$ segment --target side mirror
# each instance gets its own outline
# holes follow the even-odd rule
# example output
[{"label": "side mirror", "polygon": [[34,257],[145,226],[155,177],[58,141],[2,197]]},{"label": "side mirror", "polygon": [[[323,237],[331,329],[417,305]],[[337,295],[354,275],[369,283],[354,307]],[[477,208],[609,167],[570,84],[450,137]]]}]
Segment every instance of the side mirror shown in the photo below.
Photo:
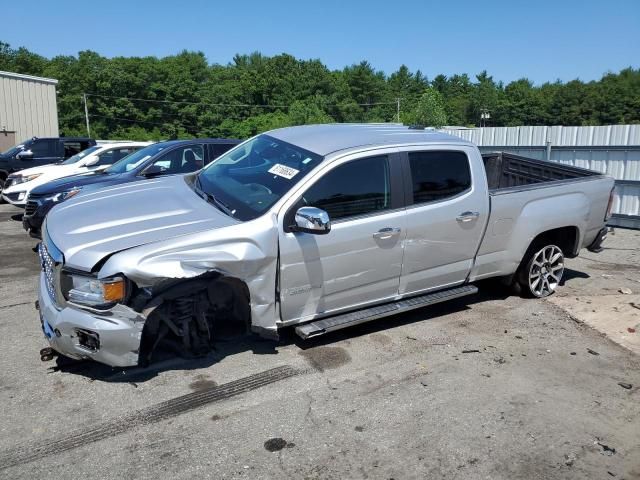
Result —
[{"label": "side mirror", "polygon": [[163,173],[163,168],[157,165],[152,165],[142,172],[142,175],[146,177],[152,177],[157,176]]},{"label": "side mirror", "polygon": [[20,160],[28,160],[32,159],[34,155],[32,151],[30,150],[24,150],[16,154],[16,158]]},{"label": "side mirror", "polygon": [[327,212],[321,209],[314,207],[301,207],[296,211],[295,218],[295,224],[292,229],[293,231],[312,234],[328,234],[331,229],[331,225],[329,216]]},{"label": "side mirror", "polygon": [[92,166],[98,163],[100,159],[99,158],[98,156],[92,155],[91,155],[83,162],[83,166],[88,167]]}]

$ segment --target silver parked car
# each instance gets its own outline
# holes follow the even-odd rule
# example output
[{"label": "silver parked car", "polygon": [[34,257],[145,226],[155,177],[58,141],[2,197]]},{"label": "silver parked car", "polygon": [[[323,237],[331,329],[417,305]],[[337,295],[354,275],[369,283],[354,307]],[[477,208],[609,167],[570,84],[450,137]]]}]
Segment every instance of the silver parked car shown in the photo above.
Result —
[{"label": "silver parked car", "polygon": [[482,156],[476,146],[453,136],[396,125],[346,125],[334,124],[286,128],[259,135],[234,148],[197,173],[125,184],[85,193],[55,207],[47,218],[39,251],[43,267],[39,288],[39,306],[43,330],[53,350],[73,358],[87,358],[115,366],[147,365],[157,345],[169,343],[186,354],[197,355],[209,351],[219,329],[226,324],[239,325],[268,337],[277,337],[279,328],[295,325],[297,333],[305,338],[373,319],[477,292],[472,282],[494,276],[519,285],[530,297],[550,296],[561,282],[565,257],[576,256],[583,247],[598,251],[606,233],[605,224],[611,203],[614,180],[591,171],[499,153]]}]

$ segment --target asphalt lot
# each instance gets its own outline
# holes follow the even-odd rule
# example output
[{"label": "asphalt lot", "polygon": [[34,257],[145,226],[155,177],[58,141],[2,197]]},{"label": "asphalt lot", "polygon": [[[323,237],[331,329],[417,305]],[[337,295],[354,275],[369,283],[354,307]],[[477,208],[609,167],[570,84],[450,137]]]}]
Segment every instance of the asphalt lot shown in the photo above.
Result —
[{"label": "asphalt lot", "polygon": [[33,304],[39,267],[32,240],[22,230],[16,208],[0,204],[0,406],[0,478],[220,478],[390,479],[421,478],[474,479],[589,478],[640,479],[640,357],[586,324],[570,307],[588,297],[591,316],[605,319],[609,330],[633,329],[634,311],[630,310],[616,323],[617,308],[630,304],[640,290],[640,232],[618,230],[607,240],[605,252],[568,261],[567,281],[555,301],[525,300],[484,285],[479,295],[342,331],[310,343],[286,334],[280,343],[250,339],[220,343],[209,357],[197,360],[169,359],[142,369],[116,370],[87,362],[41,362],[38,352],[45,344]]}]

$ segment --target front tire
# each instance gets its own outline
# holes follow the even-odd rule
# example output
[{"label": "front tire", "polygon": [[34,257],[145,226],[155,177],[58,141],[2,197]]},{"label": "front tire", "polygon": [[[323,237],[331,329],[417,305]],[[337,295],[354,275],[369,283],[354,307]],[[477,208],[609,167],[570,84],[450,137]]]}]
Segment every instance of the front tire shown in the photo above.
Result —
[{"label": "front tire", "polygon": [[550,296],[554,293],[561,282],[564,271],[564,256],[561,248],[552,244],[546,245],[539,245],[528,250],[523,261],[518,277],[518,281],[524,293],[531,297],[542,298]]}]

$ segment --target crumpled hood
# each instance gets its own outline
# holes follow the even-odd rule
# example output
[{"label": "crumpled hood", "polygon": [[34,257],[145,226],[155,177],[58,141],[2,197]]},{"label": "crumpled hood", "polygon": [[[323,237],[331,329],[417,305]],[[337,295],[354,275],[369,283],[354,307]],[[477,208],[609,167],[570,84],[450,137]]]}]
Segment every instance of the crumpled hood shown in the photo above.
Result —
[{"label": "crumpled hood", "polygon": [[64,256],[66,266],[88,271],[107,255],[134,247],[174,237],[232,225],[239,223],[202,199],[187,184],[183,176],[172,176],[153,180],[147,180],[119,185],[81,194],[53,208],[46,218],[47,235]]}]

